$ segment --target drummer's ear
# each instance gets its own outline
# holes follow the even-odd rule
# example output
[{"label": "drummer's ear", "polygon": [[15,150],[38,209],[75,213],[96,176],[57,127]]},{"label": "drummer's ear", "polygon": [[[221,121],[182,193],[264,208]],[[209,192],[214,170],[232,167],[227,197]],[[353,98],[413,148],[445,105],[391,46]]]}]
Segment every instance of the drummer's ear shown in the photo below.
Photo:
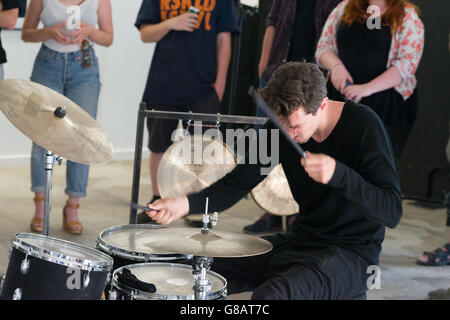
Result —
[{"label": "drummer's ear", "polygon": [[322,101],[320,108],[322,110],[326,110],[324,109],[328,107],[328,103],[329,101],[328,97],[325,97]]}]

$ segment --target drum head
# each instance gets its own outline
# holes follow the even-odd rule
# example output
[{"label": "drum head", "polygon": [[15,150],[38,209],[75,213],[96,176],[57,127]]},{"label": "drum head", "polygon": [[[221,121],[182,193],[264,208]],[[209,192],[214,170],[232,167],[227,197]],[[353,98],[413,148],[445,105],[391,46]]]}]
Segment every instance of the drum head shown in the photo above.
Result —
[{"label": "drum head", "polygon": [[[113,284],[117,287],[129,292],[133,291],[138,292],[137,298],[143,298],[163,300],[194,300],[194,292],[193,288],[194,284],[193,271],[192,267],[186,265],[163,263],[145,263],[143,264],[136,264],[123,267],[116,270],[113,275]],[[156,293],[151,293],[144,292],[131,288],[127,288],[117,282],[117,273],[121,272],[123,268],[126,268],[141,281],[154,284],[156,288]],[[226,288],[227,284],[226,279],[214,272],[208,270],[208,278],[211,283],[211,289],[208,295],[208,299],[219,299],[226,297]]]},{"label": "drum head", "polygon": [[63,240],[42,235],[23,233],[18,233],[12,243],[15,248],[31,256],[47,261],[72,267],[76,267],[84,270],[103,271],[110,271],[112,268],[113,262],[112,258],[98,250],[86,246]]},{"label": "drum head", "polygon": [[143,224],[131,224],[112,227],[105,230],[97,237],[97,246],[103,251],[109,254],[119,256],[123,258],[137,261],[146,262],[150,260],[174,260],[175,257],[180,259],[187,258],[189,256],[176,253],[158,250],[152,248],[147,245],[152,237],[153,231],[162,228],[168,228],[164,226]]}]

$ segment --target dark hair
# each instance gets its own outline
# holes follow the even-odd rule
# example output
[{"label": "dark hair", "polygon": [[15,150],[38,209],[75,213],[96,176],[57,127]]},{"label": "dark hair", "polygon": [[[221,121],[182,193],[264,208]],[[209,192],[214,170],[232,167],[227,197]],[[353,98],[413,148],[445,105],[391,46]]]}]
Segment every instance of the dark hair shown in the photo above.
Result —
[{"label": "dark hair", "polygon": [[276,70],[265,88],[261,90],[261,97],[265,100],[275,113],[285,119],[287,119],[291,113],[300,107],[304,108],[305,114],[316,113],[327,94],[325,77],[316,64],[303,62],[290,62],[283,65]]}]

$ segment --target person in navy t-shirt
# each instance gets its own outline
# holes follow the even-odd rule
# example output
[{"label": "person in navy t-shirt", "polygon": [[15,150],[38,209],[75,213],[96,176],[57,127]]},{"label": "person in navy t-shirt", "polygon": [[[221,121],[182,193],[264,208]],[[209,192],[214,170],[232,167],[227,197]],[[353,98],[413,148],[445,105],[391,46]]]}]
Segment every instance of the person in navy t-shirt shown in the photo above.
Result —
[{"label": "person in navy t-shirt", "polygon": [[[189,111],[201,113],[217,113],[225,90],[227,72],[231,55],[231,34],[239,32],[235,7],[232,0],[143,0],[135,25],[140,32],[141,40],[145,43],[157,42],[153,57],[145,91],[143,97],[148,109],[185,112]],[[147,125],[149,133],[150,169],[153,192],[153,198],[150,202],[159,198],[159,191],[157,183],[157,170],[163,154],[172,143],[171,138],[172,132],[177,128],[177,120],[170,120],[147,118]],[[145,213],[139,213],[138,218],[138,223],[151,222]],[[197,9],[198,13],[188,12],[192,5]]]}]

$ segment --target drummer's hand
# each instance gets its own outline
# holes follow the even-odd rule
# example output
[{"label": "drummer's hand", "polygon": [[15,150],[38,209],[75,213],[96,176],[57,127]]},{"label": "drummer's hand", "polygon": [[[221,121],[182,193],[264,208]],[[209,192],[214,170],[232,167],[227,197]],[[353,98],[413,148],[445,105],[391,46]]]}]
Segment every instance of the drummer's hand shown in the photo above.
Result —
[{"label": "drummer's hand", "polygon": [[166,225],[172,222],[185,216],[189,213],[189,202],[186,196],[182,197],[172,198],[166,198],[158,200],[148,205],[149,208],[155,210],[148,211],[147,214],[150,217],[155,221],[160,224]]},{"label": "drummer's hand", "polygon": [[301,158],[301,164],[304,168],[308,175],[315,181],[324,184],[328,184],[332,177],[334,173],[336,166],[336,161],[331,157],[327,155],[323,154],[313,154],[309,152],[306,152],[307,158]]}]

